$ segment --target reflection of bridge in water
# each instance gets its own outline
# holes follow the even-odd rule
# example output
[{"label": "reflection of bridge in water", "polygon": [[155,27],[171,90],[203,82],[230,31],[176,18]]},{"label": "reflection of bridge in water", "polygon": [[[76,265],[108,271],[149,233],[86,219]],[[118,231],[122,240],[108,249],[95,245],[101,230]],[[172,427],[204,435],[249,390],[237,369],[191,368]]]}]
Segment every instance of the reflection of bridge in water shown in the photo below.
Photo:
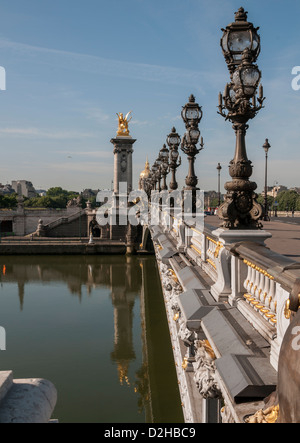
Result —
[{"label": "reflection of bridge in water", "polygon": [[[0,257],[1,281],[4,291],[7,284],[17,282],[20,305],[20,309],[26,311],[26,286],[41,283],[45,285],[63,282],[68,288],[68,292],[82,302],[84,297],[93,297],[94,290],[100,287],[109,288],[110,296],[113,309],[114,334],[110,358],[116,370],[116,377],[122,385],[128,386],[136,393],[139,412],[144,411],[146,422],[168,422],[175,418],[182,421],[179,394],[171,349],[169,345],[169,337],[161,294],[161,288],[154,257],[139,258],[130,256],[82,257],[65,257],[51,256],[27,257],[25,265],[23,257]],[[137,356],[134,344],[138,337],[133,337],[133,324],[135,308],[138,296],[140,309],[140,315],[142,348],[142,356]],[[135,371],[135,377],[129,375],[133,371],[129,369],[137,358],[142,361],[142,365]],[[112,339],[108,333],[107,341]],[[52,324],[55,328],[55,317]]]}]

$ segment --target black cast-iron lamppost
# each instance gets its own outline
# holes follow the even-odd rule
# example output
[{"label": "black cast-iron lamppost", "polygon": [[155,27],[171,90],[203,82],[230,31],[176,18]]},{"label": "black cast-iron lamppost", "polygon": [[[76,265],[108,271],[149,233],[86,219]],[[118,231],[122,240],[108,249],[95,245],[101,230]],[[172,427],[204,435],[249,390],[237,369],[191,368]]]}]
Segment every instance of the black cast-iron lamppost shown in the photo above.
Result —
[{"label": "black cast-iron lamppost", "polygon": [[186,185],[185,190],[189,190],[196,191],[197,189],[198,180],[195,174],[194,164],[196,155],[204,148],[203,138],[201,136],[200,149],[196,147],[200,137],[200,132],[198,127],[203,115],[202,108],[195,102],[195,98],[192,94],[189,98],[189,102],[183,107],[181,114],[186,127],[186,132],[182,140],[181,148],[183,152],[187,155],[189,164],[189,168],[188,175],[186,178]]},{"label": "black cast-iron lamppost", "polygon": [[219,208],[221,203],[221,199],[220,182],[220,175],[222,168],[220,163],[219,162],[217,167],[218,173],[218,206]]},{"label": "black cast-iron lamppost", "polygon": [[168,162],[169,155],[169,151],[165,144],[164,144],[162,149],[160,150],[159,157],[161,161],[160,169],[163,180],[161,190],[167,190],[168,188],[166,182],[166,178],[169,172],[169,160]]},{"label": "black cast-iron lamppost", "polygon": [[155,161],[151,169],[152,185],[152,189],[155,190],[156,190],[157,180],[158,182],[157,176],[158,166],[156,162]]},{"label": "black cast-iron lamppost", "polygon": [[256,201],[257,196],[255,192],[257,185],[249,180],[252,174],[252,163],[247,156],[245,138],[249,120],[254,118],[262,107],[264,102],[263,89],[260,84],[258,98],[257,89],[261,78],[261,74],[255,62],[260,52],[260,39],[257,33],[257,28],[247,21],[247,14],[242,7],[236,14],[236,21],[227,27],[222,37],[221,44],[230,73],[231,81],[225,88],[224,94],[219,93],[219,114],[232,122],[236,135],[236,146],[234,159],[230,162],[229,171],[232,181],[225,184],[226,194],[225,201],[218,210],[219,217],[224,220],[223,227],[231,229],[257,229],[263,227],[259,221],[263,213],[263,209]]},{"label": "black cast-iron lamppost", "polygon": [[264,144],[263,146],[265,153],[265,181],[264,200],[264,221],[269,221],[268,208],[268,197],[267,192],[268,188],[267,181],[268,183],[267,174],[268,168],[267,164],[268,160],[268,152],[271,146],[269,143],[268,139],[266,139]]},{"label": "black cast-iron lamppost", "polygon": [[160,156],[159,155],[155,162],[157,167],[156,174],[157,181],[158,185],[158,191],[161,191],[161,183],[162,175],[161,170],[162,160]]},{"label": "black cast-iron lamppost", "polygon": [[167,143],[170,149],[169,154],[169,166],[172,174],[171,181],[169,185],[170,189],[173,190],[177,190],[178,186],[178,184],[176,180],[176,172],[177,168],[181,165],[181,157],[179,157],[178,147],[179,147],[181,141],[180,137],[176,131],[175,127],[173,127],[171,132],[168,136],[167,139]]}]

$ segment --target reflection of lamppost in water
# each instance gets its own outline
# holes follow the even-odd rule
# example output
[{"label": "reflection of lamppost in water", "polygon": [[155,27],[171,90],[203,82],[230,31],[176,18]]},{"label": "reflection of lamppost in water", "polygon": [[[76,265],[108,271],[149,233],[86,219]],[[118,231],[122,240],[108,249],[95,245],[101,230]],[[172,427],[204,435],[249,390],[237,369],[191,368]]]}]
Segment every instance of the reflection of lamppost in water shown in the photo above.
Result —
[{"label": "reflection of lamppost in water", "polygon": [[136,357],[133,344],[133,312],[135,297],[135,295],[125,290],[127,289],[116,288],[111,295],[114,308],[114,350],[111,354],[112,361],[116,362],[118,369],[119,381],[121,385],[125,384],[130,385],[128,375],[129,365]]}]

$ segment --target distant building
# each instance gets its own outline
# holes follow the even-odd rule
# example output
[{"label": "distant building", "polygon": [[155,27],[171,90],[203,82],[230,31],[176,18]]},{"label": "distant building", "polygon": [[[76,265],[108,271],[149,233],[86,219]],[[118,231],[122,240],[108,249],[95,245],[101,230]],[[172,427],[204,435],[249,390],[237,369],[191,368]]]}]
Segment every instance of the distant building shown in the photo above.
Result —
[{"label": "distant building", "polygon": [[47,195],[47,191],[45,190],[40,189],[36,190],[36,193],[41,197],[43,197]]},{"label": "distant building", "polygon": [[294,187],[289,190],[294,191],[298,193],[299,195],[300,193],[300,188],[298,187]]},{"label": "distant building", "polygon": [[[219,196],[218,192],[217,192],[213,190],[209,191],[205,191],[204,194],[204,205],[206,208],[211,207],[211,205],[212,201],[218,199],[219,197]],[[221,201],[223,200],[222,193],[221,195]]]},{"label": "distant building", "polygon": [[37,193],[33,186],[31,182],[24,180],[21,180],[17,181],[12,181],[12,187],[16,193],[21,193],[24,197],[31,198],[36,197]]},{"label": "distant building", "polygon": [[84,199],[88,199],[91,198],[96,197],[99,191],[100,190],[85,189],[81,194],[81,195]]},{"label": "distant building", "polygon": [[[278,194],[281,192],[288,190],[289,189],[285,186],[281,185],[277,185],[272,188],[268,188],[268,190],[267,195],[268,195],[274,198],[277,198]],[[262,195],[264,195],[264,191],[263,190]]]},{"label": "distant building", "polygon": [[3,195],[7,195],[15,193],[15,192],[11,185],[9,184],[4,185],[0,184],[0,194]]}]

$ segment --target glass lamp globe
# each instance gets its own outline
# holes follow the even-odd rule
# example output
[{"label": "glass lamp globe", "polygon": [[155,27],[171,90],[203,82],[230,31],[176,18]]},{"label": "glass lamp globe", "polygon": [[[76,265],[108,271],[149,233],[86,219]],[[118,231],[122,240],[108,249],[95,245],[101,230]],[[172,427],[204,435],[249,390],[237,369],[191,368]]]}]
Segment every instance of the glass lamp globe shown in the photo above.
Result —
[{"label": "glass lamp globe", "polygon": [[172,149],[180,144],[181,140],[180,136],[177,133],[175,128],[173,126],[172,131],[168,136],[167,139],[167,143],[170,148]]},{"label": "glass lamp globe", "polygon": [[169,151],[164,143],[162,150],[161,148],[159,156],[160,157],[162,161],[166,161],[166,159],[167,159],[169,155]]},{"label": "glass lamp globe", "polygon": [[157,169],[159,168],[162,162],[160,155],[156,160],[156,164],[158,168]]},{"label": "glass lamp globe", "polygon": [[188,133],[188,140],[190,140],[193,144],[197,144],[199,140],[200,135],[200,131],[199,130],[195,128],[191,128],[190,130],[189,128],[187,135]]},{"label": "glass lamp globe", "polygon": [[192,94],[189,98],[189,102],[183,107],[181,115],[187,127],[192,125],[199,124],[201,120],[203,115],[201,107],[196,103],[195,102],[195,98]]},{"label": "glass lamp globe", "polygon": [[170,160],[176,162],[179,156],[179,153],[177,149],[170,151]]},{"label": "glass lamp globe", "polygon": [[245,95],[251,97],[254,95],[261,78],[261,73],[255,65],[251,65],[247,66],[241,66],[241,67],[233,73],[233,82],[236,88],[237,89],[242,88]]},{"label": "glass lamp globe", "polygon": [[250,49],[252,56],[252,60],[256,61],[260,51],[260,37],[257,31],[260,28],[255,28],[252,23],[247,21],[247,12],[241,7],[235,14],[235,21],[223,29],[223,35],[221,41],[221,45],[226,61],[233,69],[239,65],[242,61],[242,54],[245,49]]},{"label": "glass lamp globe", "polygon": [[152,172],[155,174],[157,172],[158,168],[157,164],[155,163],[157,162],[155,162],[152,167]]}]

